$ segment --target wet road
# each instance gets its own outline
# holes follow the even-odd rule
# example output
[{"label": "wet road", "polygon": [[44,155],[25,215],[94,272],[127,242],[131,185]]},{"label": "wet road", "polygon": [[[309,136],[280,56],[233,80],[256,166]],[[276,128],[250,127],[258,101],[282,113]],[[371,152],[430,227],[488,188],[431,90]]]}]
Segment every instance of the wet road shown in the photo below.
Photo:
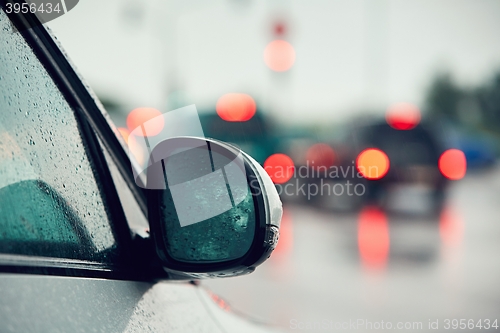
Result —
[{"label": "wet road", "polygon": [[[464,319],[471,331],[484,331],[487,318],[491,325],[496,318],[500,326],[500,168],[478,173],[469,173],[465,179],[455,183],[450,187],[448,205],[439,219],[415,219],[387,216],[377,211],[366,210],[361,214],[341,215],[300,206],[286,206],[285,215],[279,247],[270,259],[254,273],[244,277],[205,281],[202,283],[226,300],[233,310],[249,315],[258,320],[273,324],[286,331],[419,331],[451,331],[455,322],[446,320]],[[435,329],[429,329],[430,322]]]}]

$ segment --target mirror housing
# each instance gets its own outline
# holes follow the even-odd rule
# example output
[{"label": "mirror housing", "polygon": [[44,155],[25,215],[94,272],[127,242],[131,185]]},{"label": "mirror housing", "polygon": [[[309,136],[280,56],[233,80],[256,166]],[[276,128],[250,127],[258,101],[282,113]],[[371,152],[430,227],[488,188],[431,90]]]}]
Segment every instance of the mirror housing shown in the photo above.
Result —
[{"label": "mirror housing", "polygon": [[254,159],[234,146],[214,139],[191,137],[175,137],[163,141],[156,145],[150,155],[150,162],[147,170],[148,194],[148,217],[151,235],[162,266],[171,278],[190,279],[236,276],[250,273],[270,256],[277,244],[282,213],[282,205],[275,187],[267,173]]}]

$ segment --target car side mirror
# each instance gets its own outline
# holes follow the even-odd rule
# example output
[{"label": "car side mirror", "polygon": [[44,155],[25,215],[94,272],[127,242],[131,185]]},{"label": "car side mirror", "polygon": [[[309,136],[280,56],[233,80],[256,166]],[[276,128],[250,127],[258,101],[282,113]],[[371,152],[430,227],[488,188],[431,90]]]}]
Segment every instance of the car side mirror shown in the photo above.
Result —
[{"label": "car side mirror", "polygon": [[263,168],[248,155],[232,145],[211,139],[192,137],[177,137],[162,141],[151,151],[149,165],[147,169],[148,216],[152,238],[163,267],[170,275],[181,278],[198,278],[236,276],[249,273],[269,257],[277,243],[282,212],[281,202],[273,183]]}]

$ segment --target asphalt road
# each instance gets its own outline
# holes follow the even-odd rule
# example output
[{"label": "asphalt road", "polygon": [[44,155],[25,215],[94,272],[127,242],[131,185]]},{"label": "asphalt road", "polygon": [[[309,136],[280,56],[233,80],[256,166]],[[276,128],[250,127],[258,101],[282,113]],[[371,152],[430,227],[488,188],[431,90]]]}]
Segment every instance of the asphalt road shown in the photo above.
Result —
[{"label": "asphalt road", "polygon": [[224,299],[231,309],[290,332],[359,331],[452,331],[455,324],[460,328],[460,322],[468,325],[467,331],[484,332],[489,319],[491,327],[495,319],[500,326],[500,167],[493,170],[471,173],[450,187],[447,207],[440,218],[416,219],[388,216],[373,211],[360,214],[336,214],[300,206],[286,206],[285,215],[279,247],[268,262],[259,267],[255,273],[242,277],[204,281],[203,284]]}]

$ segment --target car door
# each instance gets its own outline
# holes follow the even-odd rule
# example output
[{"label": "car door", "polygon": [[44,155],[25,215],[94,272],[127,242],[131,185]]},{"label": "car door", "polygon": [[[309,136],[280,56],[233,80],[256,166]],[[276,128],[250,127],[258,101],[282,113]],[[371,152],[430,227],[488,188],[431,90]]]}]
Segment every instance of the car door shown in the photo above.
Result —
[{"label": "car door", "polygon": [[[144,219],[140,195],[127,185],[127,175],[122,172],[129,165],[120,165],[120,158],[124,153],[109,148],[119,149],[117,138],[109,138],[113,143],[106,142],[103,133],[112,133],[102,114],[90,118],[88,109],[99,110],[89,92],[75,74],[64,56],[55,57],[49,52],[60,52],[42,25],[20,33],[13,22],[16,18],[0,9],[0,296],[0,332],[197,332],[260,331],[259,327],[220,309],[204,290],[193,283],[154,282],[146,267],[139,263],[148,259],[132,255],[132,233],[128,222],[133,225]],[[128,214],[124,215],[123,206],[127,206]],[[80,92],[73,87],[84,87]],[[95,131],[101,134],[98,140]]]}]

